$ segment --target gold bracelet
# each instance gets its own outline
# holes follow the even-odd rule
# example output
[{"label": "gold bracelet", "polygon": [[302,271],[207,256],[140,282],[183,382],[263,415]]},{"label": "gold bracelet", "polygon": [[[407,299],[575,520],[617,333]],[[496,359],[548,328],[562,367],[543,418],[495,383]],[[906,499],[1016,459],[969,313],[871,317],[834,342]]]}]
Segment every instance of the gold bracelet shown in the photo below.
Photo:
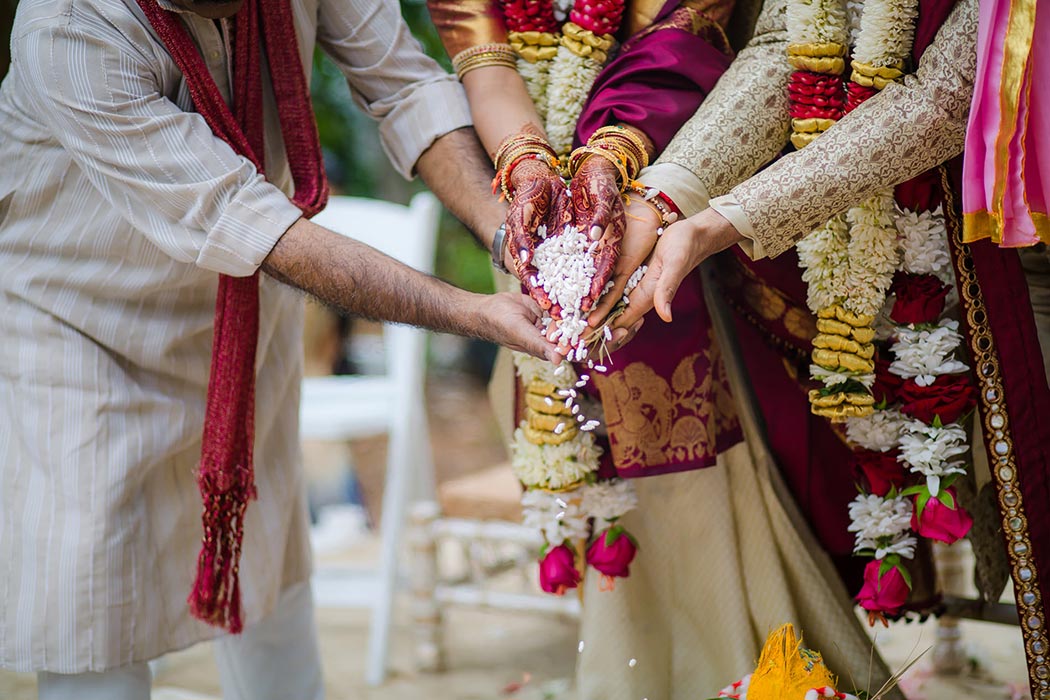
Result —
[{"label": "gold bracelet", "polygon": [[622,157],[611,151],[606,149],[593,148],[588,146],[583,146],[574,150],[570,156],[568,165],[570,176],[574,178],[588,155],[594,155],[602,158],[612,163],[618,172],[620,179],[619,187],[622,193],[631,183]]},{"label": "gold bracelet", "polygon": [[649,162],[648,152],[642,139],[632,131],[622,126],[608,126],[597,129],[587,142],[588,147],[612,150],[616,155],[625,159],[629,178],[633,180]]},{"label": "gold bracelet", "polygon": [[479,68],[493,66],[502,66],[516,69],[517,62],[514,51],[509,44],[501,43],[490,43],[472,47],[458,53],[452,60],[453,67],[458,77],[462,80],[463,76],[472,70]]}]

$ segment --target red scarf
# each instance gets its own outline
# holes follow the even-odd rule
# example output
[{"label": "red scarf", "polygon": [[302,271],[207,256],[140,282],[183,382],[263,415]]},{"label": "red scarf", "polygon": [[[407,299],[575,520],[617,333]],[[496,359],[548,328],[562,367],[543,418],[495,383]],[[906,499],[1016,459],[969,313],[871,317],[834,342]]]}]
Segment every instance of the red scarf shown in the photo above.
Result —
[{"label": "red scarf", "polygon": [[[253,465],[255,358],[258,337],[259,307],[258,272],[248,278],[220,275],[215,315],[212,357],[198,481],[203,501],[203,539],[196,580],[188,601],[193,616],[235,633],[243,630],[238,573],[245,511],[249,500],[255,496]],[[218,137],[264,172],[263,88],[260,59],[265,50],[295,191],[292,201],[309,217],[325,207],[328,189],[309,92],[300,57],[291,8],[287,0],[246,0],[236,16],[233,64],[233,111],[227,106],[179,15],[162,9],[155,0],[137,0],[143,12],[183,74],[194,105]]]}]

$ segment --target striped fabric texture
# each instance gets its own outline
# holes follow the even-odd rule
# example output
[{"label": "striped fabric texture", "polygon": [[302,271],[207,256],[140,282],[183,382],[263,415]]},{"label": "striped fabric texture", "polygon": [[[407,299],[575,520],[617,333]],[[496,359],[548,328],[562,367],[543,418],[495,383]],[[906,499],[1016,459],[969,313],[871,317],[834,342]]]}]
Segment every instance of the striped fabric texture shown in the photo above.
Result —
[{"label": "striped fabric texture", "polygon": [[[13,65],[0,90],[0,437],[0,666],[18,671],[91,672],[145,660],[216,635],[214,630],[190,618],[186,607],[201,533],[200,506],[194,475],[199,454],[218,274],[251,275],[299,213],[288,200],[290,181],[271,91],[265,95],[268,182],[213,134],[193,108],[181,75],[132,0],[35,0],[20,3],[12,38]],[[248,507],[242,575],[246,624],[268,613],[283,588],[309,577],[310,561],[298,429],[298,389],[301,372],[302,296],[263,276],[257,374],[255,463],[259,498]],[[344,71],[357,103],[379,121],[383,148],[404,175],[436,137],[470,123],[461,87],[420,51],[391,0],[292,0],[304,68],[308,71],[316,44]],[[223,94],[229,96],[229,27],[185,13],[184,18]]]}]

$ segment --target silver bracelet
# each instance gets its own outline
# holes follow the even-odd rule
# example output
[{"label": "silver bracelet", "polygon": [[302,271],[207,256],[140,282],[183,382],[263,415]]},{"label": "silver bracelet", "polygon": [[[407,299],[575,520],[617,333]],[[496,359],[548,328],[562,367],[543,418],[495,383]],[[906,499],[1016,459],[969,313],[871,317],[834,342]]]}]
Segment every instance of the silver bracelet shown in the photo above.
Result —
[{"label": "silver bracelet", "polygon": [[495,233],[493,238],[491,256],[493,266],[498,270],[504,273],[509,273],[504,263],[507,232],[506,224],[504,221],[498,228]]}]

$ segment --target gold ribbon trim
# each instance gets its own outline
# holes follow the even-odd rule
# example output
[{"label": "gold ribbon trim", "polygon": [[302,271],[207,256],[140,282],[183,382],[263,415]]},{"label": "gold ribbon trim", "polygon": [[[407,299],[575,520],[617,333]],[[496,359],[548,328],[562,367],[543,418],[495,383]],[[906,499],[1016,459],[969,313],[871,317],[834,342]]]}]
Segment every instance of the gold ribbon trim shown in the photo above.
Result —
[{"label": "gold ribbon trim", "polygon": [[[987,238],[998,244],[1002,241],[1003,226],[1001,222],[990,212],[986,210],[963,214],[963,241],[968,244]],[[1037,236],[1044,243],[1050,244],[1050,216],[1045,213],[1030,211],[1030,215],[1034,224]]]}]

